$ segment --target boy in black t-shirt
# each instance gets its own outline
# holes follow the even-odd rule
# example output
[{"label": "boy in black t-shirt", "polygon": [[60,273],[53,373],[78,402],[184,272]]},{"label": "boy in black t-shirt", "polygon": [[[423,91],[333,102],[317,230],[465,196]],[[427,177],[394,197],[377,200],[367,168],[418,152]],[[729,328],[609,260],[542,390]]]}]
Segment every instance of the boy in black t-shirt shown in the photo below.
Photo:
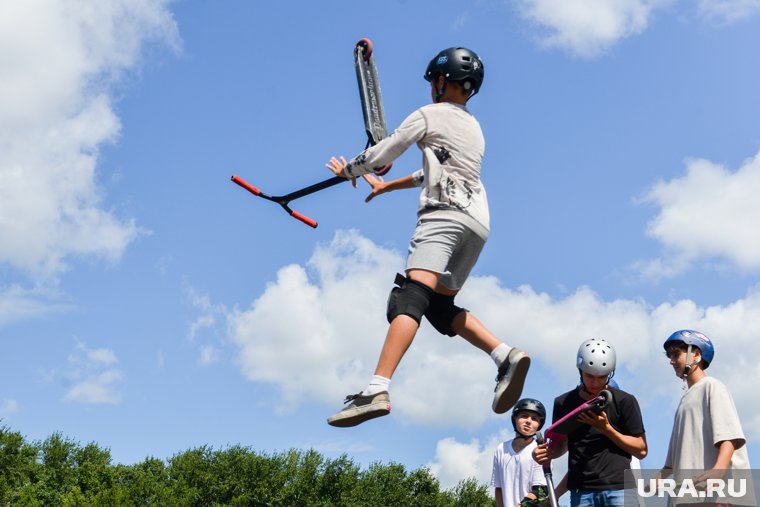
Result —
[{"label": "boy in black t-shirt", "polygon": [[[568,434],[567,438],[553,456],[547,444],[536,447],[533,454],[535,460],[542,465],[568,451],[568,475],[567,488],[571,493],[571,507],[609,506],[620,507],[624,506],[624,471],[630,468],[631,457],[644,458],[647,453],[647,446],[641,414],[637,400],[633,395],[619,389],[609,387],[608,383],[614,373],[616,363],[615,352],[611,345],[604,340],[590,339],[581,344],[577,356],[577,364],[582,380],[578,387],[557,397],[554,404],[553,421],[558,420],[586,401],[596,396],[605,388],[613,394],[613,401],[598,415],[586,413],[578,417],[585,425]],[[557,488],[556,497],[564,493],[564,489]]]}]

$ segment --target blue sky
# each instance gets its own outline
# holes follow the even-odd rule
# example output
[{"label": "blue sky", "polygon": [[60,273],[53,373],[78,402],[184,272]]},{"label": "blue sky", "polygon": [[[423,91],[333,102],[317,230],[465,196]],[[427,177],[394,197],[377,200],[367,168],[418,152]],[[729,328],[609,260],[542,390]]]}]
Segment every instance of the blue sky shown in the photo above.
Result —
[{"label": "blue sky", "polygon": [[[392,382],[393,415],[353,429],[340,431],[324,423],[346,395],[361,389],[372,372],[385,330],[385,301],[396,270],[401,270],[416,211],[416,191],[397,192],[364,204],[367,187],[338,186],[295,202],[294,208],[320,221],[314,231],[229,182],[235,173],[268,192],[283,193],[330,176],[323,164],[333,155],[354,156],[365,142],[352,59],[353,46],[362,36],[373,39],[389,129],[430,99],[423,68],[439,49],[460,44],[478,51],[485,64],[485,85],[469,105],[487,136],[483,176],[491,204],[492,236],[459,300],[505,341],[529,351],[535,360],[524,393],[547,402],[575,385],[574,355],[580,342],[592,336],[611,340],[619,354],[618,381],[641,401],[650,449],[644,468],[661,466],[680,386],[661,351],[661,343],[676,328],[699,328],[715,341],[716,359],[708,371],[730,386],[755,460],[760,436],[760,405],[756,402],[760,324],[760,203],[760,105],[756,91],[760,76],[760,1],[566,0],[387,2],[372,8],[358,2],[128,1],[33,0],[0,3],[0,332],[5,360],[0,372],[0,413],[3,423],[35,440],[56,432],[109,447],[116,462],[133,463],[150,456],[165,458],[194,446],[241,444],[266,452],[312,447],[332,457],[346,452],[365,465],[377,460],[430,467],[447,487],[470,475],[488,481],[493,448],[510,434],[509,420],[489,411],[495,368],[487,356],[424,325]],[[414,148],[397,161],[388,177],[405,175],[421,166]]]}]

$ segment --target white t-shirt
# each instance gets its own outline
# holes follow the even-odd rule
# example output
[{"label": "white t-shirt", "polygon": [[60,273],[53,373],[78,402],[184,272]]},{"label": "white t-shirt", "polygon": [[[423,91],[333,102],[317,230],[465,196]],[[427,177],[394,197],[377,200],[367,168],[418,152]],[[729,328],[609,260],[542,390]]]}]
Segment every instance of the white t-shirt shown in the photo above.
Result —
[{"label": "white t-shirt", "polygon": [[[674,422],[664,467],[673,469],[674,478],[679,482],[685,478],[692,478],[695,472],[712,468],[718,458],[718,443],[729,440],[738,441],[739,448],[734,451],[730,464],[731,470],[749,470],[750,466],[746,445],[746,441],[732,397],[726,386],[715,378],[705,376],[689,388],[682,398],[676,411]],[[683,499],[677,503],[698,503],[698,500]],[[744,505],[747,503],[734,501],[733,503]]]},{"label": "white t-shirt", "polygon": [[539,485],[546,486],[546,480],[541,466],[532,459],[532,452],[537,444],[533,440],[517,454],[512,446],[513,439],[499,445],[494,454],[491,484],[492,488],[501,488],[502,498],[505,507],[513,507],[519,504],[531,490],[532,486]]}]

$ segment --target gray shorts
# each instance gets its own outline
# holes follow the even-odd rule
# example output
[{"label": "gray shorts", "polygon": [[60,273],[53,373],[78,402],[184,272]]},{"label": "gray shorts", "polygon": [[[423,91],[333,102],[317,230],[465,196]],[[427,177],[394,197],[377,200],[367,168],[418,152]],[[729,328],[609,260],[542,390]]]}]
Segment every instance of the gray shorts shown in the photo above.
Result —
[{"label": "gray shorts", "polygon": [[415,269],[421,269],[440,274],[439,282],[450,290],[460,290],[475,264],[485,244],[484,240],[465,225],[449,219],[441,218],[428,218],[424,217],[419,219],[414,233],[410,242],[406,270]]}]

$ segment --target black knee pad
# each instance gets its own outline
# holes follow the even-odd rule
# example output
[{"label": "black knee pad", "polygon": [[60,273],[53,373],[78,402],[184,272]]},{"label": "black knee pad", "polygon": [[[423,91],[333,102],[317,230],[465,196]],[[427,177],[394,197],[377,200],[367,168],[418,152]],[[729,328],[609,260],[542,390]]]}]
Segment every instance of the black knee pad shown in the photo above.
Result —
[{"label": "black knee pad", "polygon": [[463,308],[459,307],[454,304],[454,296],[450,296],[434,293],[431,299],[427,310],[424,315],[433,327],[440,333],[450,336],[454,336],[457,334],[452,328],[452,324],[453,320],[458,314],[467,310]]},{"label": "black knee pad", "polygon": [[392,289],[388,299],[387,312],[387,318],[389,323],[399,315],[406,315],[412,318],[419,324],[430,303],[430,299],[434,294],[433,290],[423,284],[407,278],[397,273],[395,281],[397,286]]}]

